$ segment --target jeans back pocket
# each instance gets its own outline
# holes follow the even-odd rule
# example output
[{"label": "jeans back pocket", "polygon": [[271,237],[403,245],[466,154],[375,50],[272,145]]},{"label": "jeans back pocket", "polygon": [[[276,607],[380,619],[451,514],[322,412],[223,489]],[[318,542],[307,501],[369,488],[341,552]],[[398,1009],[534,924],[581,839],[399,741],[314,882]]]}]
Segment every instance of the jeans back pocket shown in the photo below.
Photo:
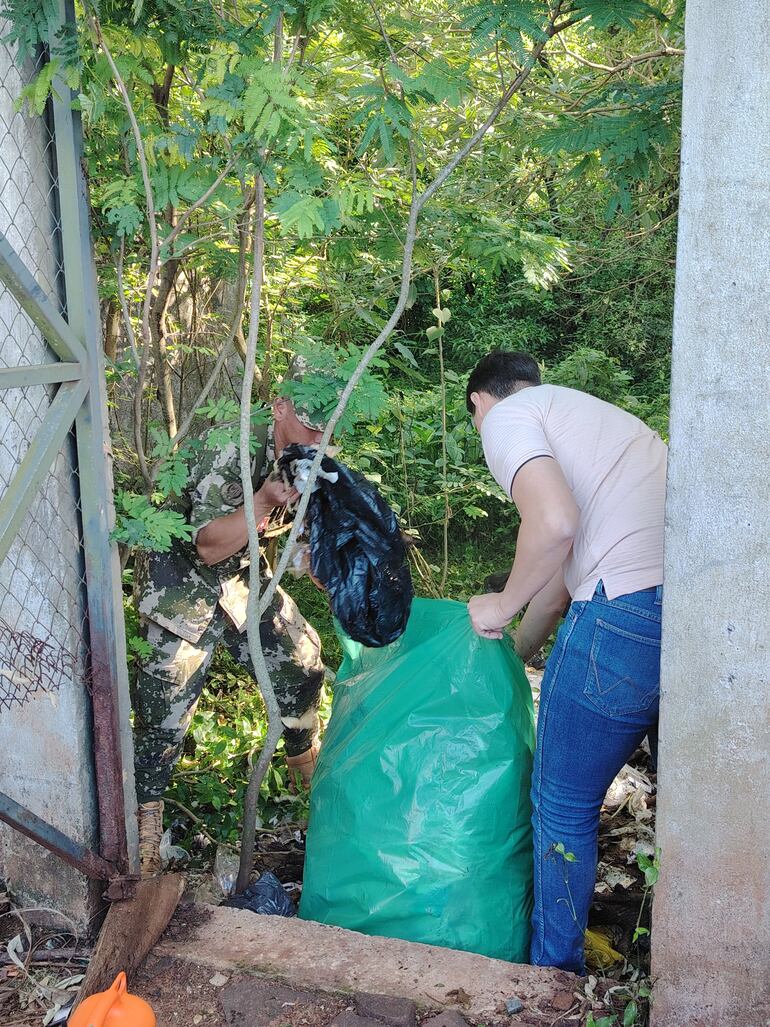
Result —
[{"label": "jeans back pocket", "polygon": [[592,640],[589,672],[583,694],[603,713],[612,717],[629,715],[646,711],[659,698],[660,668],[660,638],[640,635],[603,620],[597,619]]}]

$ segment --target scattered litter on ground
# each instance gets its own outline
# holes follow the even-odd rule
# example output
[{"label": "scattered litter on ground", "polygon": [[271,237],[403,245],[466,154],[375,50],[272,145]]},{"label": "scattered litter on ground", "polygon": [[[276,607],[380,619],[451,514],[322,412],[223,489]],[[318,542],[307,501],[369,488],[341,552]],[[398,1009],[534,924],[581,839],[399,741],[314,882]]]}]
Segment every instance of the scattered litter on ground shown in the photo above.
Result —
[{"label": "scattered litter on ground", "polygon": [[239,867],[239,854],[233,847],[225,845],[218,845],[216,851],[213,872],[215,880],[221,890],[223,897],[228,898],[234,894],[235,890]]},{"label": "scattered litter on ground", "polygon": [[654,791],[654,787],[648,776],[640,770],[626,764],[621,770],[611,785],[605,797],[604,804],[605,810],[619,812],[627,806],[634,815],[646,820],[651,819],[653,813],[647,806],[647,799]]},{"label": "scattered litter on ground", "polygon": [[172,843],[172,829],[168,828],[162,835],[159,845],[159,852],[162,865],[164,869],[185,864],[189,859],[189,853],[182,847]]},{"label": "scattered litter on ground", "polygon": [[230,907],[247,910],[259,914],[287,917],[293,917],[297,915],[296,907],[285,891],[281,883],[275,875],[269,871],[265,871],[256,881],[251,883],[242,893],[224,900],[221,904]]},{"label": "scattered litter on ground", "polygon": [[90,956],[90,949],[75,935],[33,925],[35,910],[15,910],[9,901],[8,909],[0,912],[0,1024],[16,1027],[51,1027],[64,1022],[77,992]]},{"label": "scattered litter on ground", "polygon": [[623,960],[623,956],[612,947],[608,930],[604,928],[594,928],[586,931],[585,938],[585,957],[587,966],[594,970],[606,971]]},{"label": "scattered litter on ground", "polygon": [[224,984],[218,983],[224,974],[203,973],[201,967],[170,958],[151,955],[136,976],[132,989],[150,1003],[155,1011],[159,1027],[280,1027],[327,1027],[350,1003],[350,998],[299,991],[273,981],[246,975],[228,977]]},{"label": "scattered litter on ground", "polygon": [[150,1005],[142,998],[129,991],[125,971],[120,970],[109,988],[91,994],[80,1000],[76,1008],[68,1021],[69,1027],[104,1027],[108,1024],[113,1025],[124,1024],[133,1027],[156,1027],[156,1019]]},{"label": "scattered litter on ground", "polygon": [[636,882],[636,878],[622,869],[600,861],[597,867],[597,879],[595,887],[595,893],[601,895],[611,894],[618,887],[625,889],[633,887]]},{"label": "scattered litter on ground", "polygon": [[655,822],[657,775],[647,746],[640,746],[609,788],[601,813],[599,837],[599,860],[593,907],[589,919],[589,928],[600,929],[610,947],[621,955],[611,970],[598,963],[603,973],[623,981],[635,972],[649,973],[649,934],[643,933],[633,940],[639,926],[646,932],[650,927],[649,901],[643,904],[645,884],[644,875],[636,861],[640,854],[653,859],[655,852]]}]

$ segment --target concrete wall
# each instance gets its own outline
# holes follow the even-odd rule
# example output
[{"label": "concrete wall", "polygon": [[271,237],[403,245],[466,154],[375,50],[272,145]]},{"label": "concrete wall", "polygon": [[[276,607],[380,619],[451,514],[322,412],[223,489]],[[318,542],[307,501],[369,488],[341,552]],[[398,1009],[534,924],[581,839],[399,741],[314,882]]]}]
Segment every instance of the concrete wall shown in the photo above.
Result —
[{"label": "concrete wall", "polygon": [[770,117],[770,6],[769,2],[687,0],[682,169],[673,352],[671,434],[667,515],[658,825],[663,872],[655,895],[653,936],[654,1024],[658,1027],[765,1027],[770,1021],[770,631],[770,522],[768,515],[770,452],[770,355],[767,288],[770,281]]},{"label": "concrete wall", "polygon": [[[97,838],[86,665],[86,630],[76,475],[71,444],[67,442],[41,487],[9,555],[0,566],[0,789],[75,839],[95,847]],[[0,43],[0,227],[49,296],[57,300],[57,254],[47,133],[40,118],[28,119],[12,109],[23,83],[7,49]],[[53,907],[84,929],[95,910],[93,885],[50,853],[7,828],[0,826],[0,863],[14,898],[26,906]],[[49,405],[51,388],[37,386],[0,392],[0,491],[4,491]],[[0,285],[0,366],[42,363],[51,359],[44,340],[11,296]],[[0,38],[7,27],[0,20]]]}]

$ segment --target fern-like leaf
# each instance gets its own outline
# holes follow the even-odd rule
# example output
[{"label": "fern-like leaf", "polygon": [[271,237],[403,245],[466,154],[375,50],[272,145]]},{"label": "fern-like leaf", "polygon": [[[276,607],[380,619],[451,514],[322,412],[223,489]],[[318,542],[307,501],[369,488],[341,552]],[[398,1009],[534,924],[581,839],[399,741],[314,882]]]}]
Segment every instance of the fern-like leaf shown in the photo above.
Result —
[{"label": "fern-like leaf", "polygon": [[592,26],[601,30],[617,27],[632,29],[638,22],[648,19],[663,21],[667,20],[660,7],[654,7],[643,0],[577,0],[573,5],[574,14],[583,15]]}]

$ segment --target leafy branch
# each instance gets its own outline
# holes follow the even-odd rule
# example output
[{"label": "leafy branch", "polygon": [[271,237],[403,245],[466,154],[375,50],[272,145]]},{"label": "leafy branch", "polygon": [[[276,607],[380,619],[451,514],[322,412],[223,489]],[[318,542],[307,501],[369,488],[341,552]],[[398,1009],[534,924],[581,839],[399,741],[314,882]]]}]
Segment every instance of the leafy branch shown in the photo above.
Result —
[{"label": "leafy branch", "polygon": [[408,303],[414,247],[416,242],[418,221],[423,208],[483,138],[525,82],[549,41],[557,32],[556,24],[563,4],[560,0],[554,8],[542,37],[534,44],[524,65],[502,94],[487,117],[466,142],[450,159],[422,192],[418,191],[414,166],[414,150],[410,147],[413,185],[403,251],[400,288],[397,302],[382,330],[365,351],[342,392],[338,403],[327,424],[309,472],[307,487],[300,499],[291,531],[283,550],[274,575],[262,595],[259,606],[260,614],[264,613],[271,601],[289,564],[293,548],[306,515],[313,483],[317,477],[326,448],[353,392],[373,360],[393,332]]},{"label": "leafy branch", "polygon": [[[141,326],[142,348],[139,354],[138,379],[134,399],[134,438],[140,471],[148,489],[153,485],[147,461],[142,430],[142,402],[152,340],[150,324],[151,305],[159,264],[160,248],[153,193],[144,141],[135,111],[124,82],[111,51],[105,40],[97,14],[86,5],[85,9],[87,21],[107,61],[128,115],[140,165],[149,227],[151,248],[149,269],[142,307]],[[127,308],[122,305],[123,311],[127,316]]]},{"label": "leafy branch", "polygon": [[281,715],[264,654],[260,631],[261,611],[259,607],[260,579],[260,559],[259,542],[250,469],[251,401],[260,316],[262,281],[264,266],[264,229],[265,209],[264,180],[260,173],[255,180],[255,211],[253,265],[249,328],[241,396],[240,431],[240,465],[248,538],[250,577],[246,628],[250,654],[268,717],[268,728],[258,760],[251,772],[244,802],[244,820],[236,892],[242,892],[248,884],[253,864],[258,797],[262,781],[274,754],[282,733]]}]

